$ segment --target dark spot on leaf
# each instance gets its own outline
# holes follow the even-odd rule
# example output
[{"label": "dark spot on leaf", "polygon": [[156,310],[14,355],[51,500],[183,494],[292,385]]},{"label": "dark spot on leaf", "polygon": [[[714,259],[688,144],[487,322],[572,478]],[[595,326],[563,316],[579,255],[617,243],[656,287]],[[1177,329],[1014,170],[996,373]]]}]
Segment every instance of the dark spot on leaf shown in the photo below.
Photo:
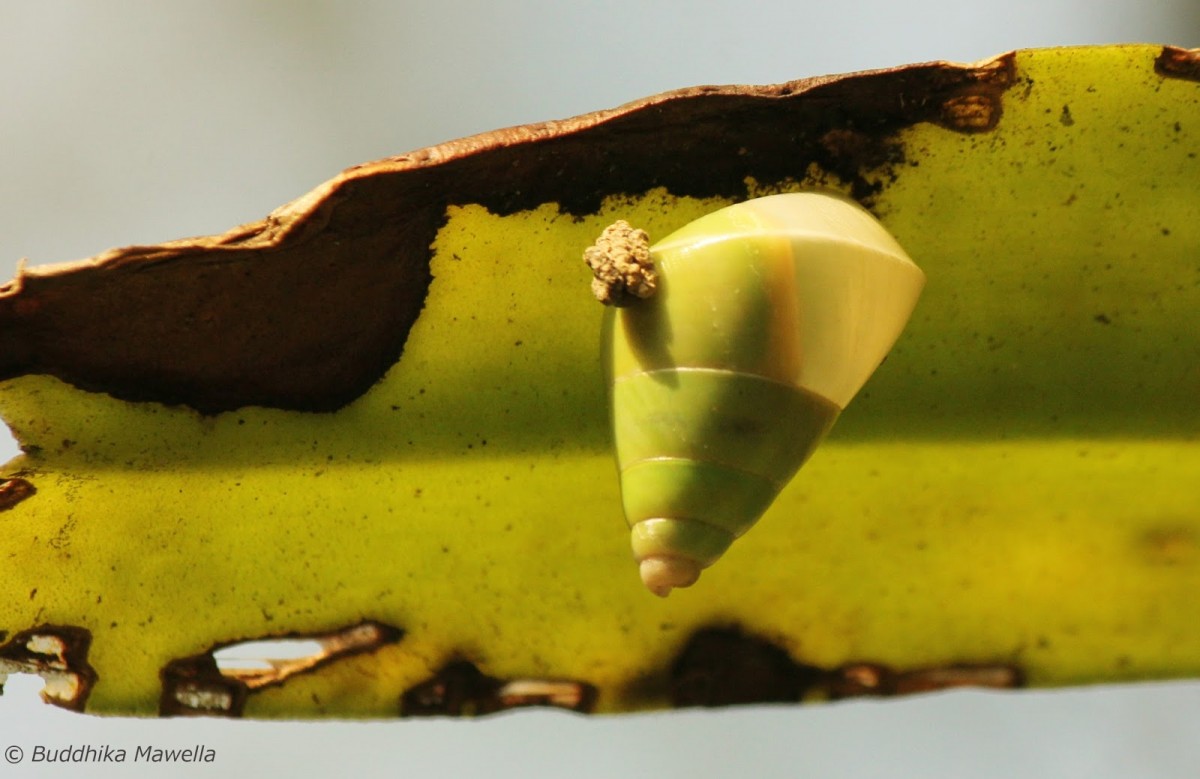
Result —
[{"label": "dark spot on leaf", "polygon": [[32,483],[23,478],[15,477],[0,481],[0,512],[9,510],[21,502],[35,494],[37,490]]},{"label": "dark spot on leaf", "polygon": [[747,635],[735,629],[711,629],[696,632],[670,668],[670,697],[675,707],[705,706],[710,707],[771,702],[798,702],[807,690],[821,678],[821,672],[817,668],[794,662],[785,650],[761,638]]},{"label": "dark spot on leaf", "polygon": [[1024,686],[1024,679],[1019,669],[1006,665],[955,664],[938,667],[899,671],[877,663],[851,663],[831,672],[827,679],[827,691],[830,699],[870,696],[893,696],[923,693],[961,687],[972,687],[996,689],[1010,689]]},{"label": "dark spot on leaf", "polygon": [[1018,668],[1006,665],[948,665],[950,666],[913,670],[897,674],[894,679],[891,694],[896,695],[916,694],[963,687],[995,689],[1013,689],[1025,686],[1023,675]]},{"label": "dark spot on leaf", "polygon": [[1147,530],[1140,540],[1140,545],[1145,561],[1153,565],[1172,566],[1194,563],[1200,559],[1200,537],[1195,529],[1183,522],[1176,524],[1167,524]]},{"label": "dark spot on leaf", "polygon": [[459,659],[446,665],[431,678],[409,689],[401,697],[400,716],[477,716],[523,707],[551,707],[586,713],[593,709],[597,694],[594,686],[580,681],[553,679],[521,679],[503,680],[483,674],[472,662]]},{"label": "dark spot on leaf", "polygon": [[1200,81],[1200,49],[1188,49],[1172,46],[1165,46],[1153,65],[1159,75],[1169,78],[1178,78],[1196,81]]},{"label": "dark spot on leaf", "polygon": [[892,671],[881,664],[873,663],[857,663],[846,665],[829,674],[826,683],[826,690],[830,698],[836,700],[849,697],[858,697],[870,695],[883,695],[891,683]]},{"label": "dark spot on leaf", "polygon": [[1001,110],[1000,97],[987,93],[956,96],[944,102],[942,108],[941,123],[948,128],[962,132],[983,132],[993,129],[999,121]]},{"label": "dark spot on leaf", "polygon": [[47,683],[41,695],[46,702],[75,711],[83,711],[88,697],[99,676],[87,661],[92,637],[90,631],[76,626],[43,625],[36,628],[19,632],[0,648],[0,668],[5,673],[21,672],[41,675]]},{"label": "dark spot on leaf", "polygon": [[243,682],[222,676],[211,654],[206,654],[171,661],[161,670],[162,687],[159,708],[160,716],[212,716],[241,717],[249,690]]}]

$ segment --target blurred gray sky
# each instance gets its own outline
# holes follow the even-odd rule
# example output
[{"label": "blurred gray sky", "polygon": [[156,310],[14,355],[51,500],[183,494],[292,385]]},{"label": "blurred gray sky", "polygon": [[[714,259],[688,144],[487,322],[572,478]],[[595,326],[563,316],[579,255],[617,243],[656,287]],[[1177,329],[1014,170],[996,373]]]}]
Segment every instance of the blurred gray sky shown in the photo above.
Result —
[{"label": "blurred gray sky", "polygon": [[[760,83],[939,59],[974,61],[1015,48],[1132,41],[1200,46],[1200,3],[1184,2],[1053,0],[978,3],[944,0],[845,2],[611,2],[420,0],[405,2],[155,2],[0,2],[0,272],[11,273],[22,256],[35,263],[78,259],[114,246],[217,232],[264,215],[350,165],[496,127],[579,114],[669,89],[704,83]],[[0,745],[101,743],[185,746],[201,741],[218,749],[218,767],[198,767],[195,775],[248,775],[252,770],[319,774],[352,768],[364,775],[392,775],[420,767],[443,775],[706,776],[734,775],[1147,777],[1200,775],[1200,685],[1190,683],[1013,695],[957,693],[904,702],[589,720],[551,714],[522,714],[479,723],[300,724],[106,721],[65,714],[32,702],[37,683],[19,678],[0,701]],[[13,776],[39,775],[26,763],[10,771]],[[0,442],[0,460],[16,452],[11,443]],[[84,775],[119,775],[91,765]]]},{"label": "blurred gray sky", "polygon": [[764,83],[937,59],[972,61],[1020,47],[1131,41],[1200,45],[1197,3],[1071,0],[1011,0],[1005,3],[873,0],[866,2],[645,2],[570,3],[556,0],[497,3],[469,0],[339,3],[225,0],[202,2],[50,2],[0,4],[0,188],[0,261],[50,262],[88,256],[110,247],[216,232],[259,217],[353,164],[494,128],[597,110],[668,89],[704,83]]}]

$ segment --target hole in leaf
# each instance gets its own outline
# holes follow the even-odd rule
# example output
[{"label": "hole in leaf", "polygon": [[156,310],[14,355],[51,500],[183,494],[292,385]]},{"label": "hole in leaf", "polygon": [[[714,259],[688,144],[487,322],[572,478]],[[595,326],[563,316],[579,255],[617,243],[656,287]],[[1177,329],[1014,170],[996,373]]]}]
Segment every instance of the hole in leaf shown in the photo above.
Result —
[{"label": "hole in leaf", "polygon": [[6,463],[13,458],[20,454],[20,449],[14,435],[4,422],[0,420],[0,464]]},{"label": "hole in leaf", "polygon": [[0,693],[9,674],[23,673],[41,676],[44,682],[40,695],[46,703],[81,712],[88,696],[98,676],[86,660],[91,641],[91,634],[83,628],[45,625],[37,628],[20,632],[0,647]]},{"label": "hole in leaf", "polygon": [[404,631],[380,623],[368,621],[341,630],[316,635],[279,637],[216,645],[209,652],[171,661],[162,671],[163,688],[159,712],[165,716],[192,715],[241,716],[248,694],[268,686],[281,684],[289,678],[351,655],[373,651],[381,646],[399,641]]},{"label": "hole in leaf", "polygon": [[470,661],[456,660],[446,665],[435,675],[406,691],[401,698],[401,716],[479,716],[523,707],[550,707],[585,713],[592,711],[597,697],[597,689],[589,683],[570,679],[538,679],[534,678],[500,679],[484,674]]},{"label": "hole in leaf", "polygon": [[238,678],[253,677],[306,663],[311,663],[327,656],[328,651],[322,642],[309,639],[285,639],[279,640],[246,642],[225,647],[211,653],[222,675]]}]

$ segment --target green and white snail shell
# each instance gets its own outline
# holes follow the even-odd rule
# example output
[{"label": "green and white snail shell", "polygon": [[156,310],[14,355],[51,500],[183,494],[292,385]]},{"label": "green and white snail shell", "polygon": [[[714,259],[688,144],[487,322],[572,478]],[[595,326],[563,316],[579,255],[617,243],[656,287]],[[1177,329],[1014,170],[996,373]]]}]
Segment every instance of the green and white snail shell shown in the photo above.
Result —
[{"label": "green and white snail shell", "polygon": [[825,436],[841,412],[885,357],[907,323],[926,277],[878,221],[853,201],[827,192],[803,192],[758,198],[724,208],[690,223],[649,248],[659,287],[650,298],[625,301],[623,307],[609,309],[604,321],[603,356],[610,385],[612,420],[624,511],[631,530],[633,552],[645,585],[658,596],[691,584],[759,519]]}]

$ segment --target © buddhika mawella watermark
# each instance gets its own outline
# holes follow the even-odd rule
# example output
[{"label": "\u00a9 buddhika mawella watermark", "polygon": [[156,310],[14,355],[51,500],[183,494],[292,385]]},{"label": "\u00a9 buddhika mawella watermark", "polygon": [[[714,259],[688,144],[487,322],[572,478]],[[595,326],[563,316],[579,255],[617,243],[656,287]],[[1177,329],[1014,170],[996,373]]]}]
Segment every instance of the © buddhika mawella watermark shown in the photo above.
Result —
[{"label": "\u00a9 buddhika mawella watermark", "polygon": [[67,763],[71,764],[96,763],[215,763],[217,750],[201,744],[185,747],[165,747],[142,745],[126,748],[103,744],[70,745],[57,746],[36,745],[26,748],[12,744],[5,749],[5,759],[9,764],[30,763]]}]

